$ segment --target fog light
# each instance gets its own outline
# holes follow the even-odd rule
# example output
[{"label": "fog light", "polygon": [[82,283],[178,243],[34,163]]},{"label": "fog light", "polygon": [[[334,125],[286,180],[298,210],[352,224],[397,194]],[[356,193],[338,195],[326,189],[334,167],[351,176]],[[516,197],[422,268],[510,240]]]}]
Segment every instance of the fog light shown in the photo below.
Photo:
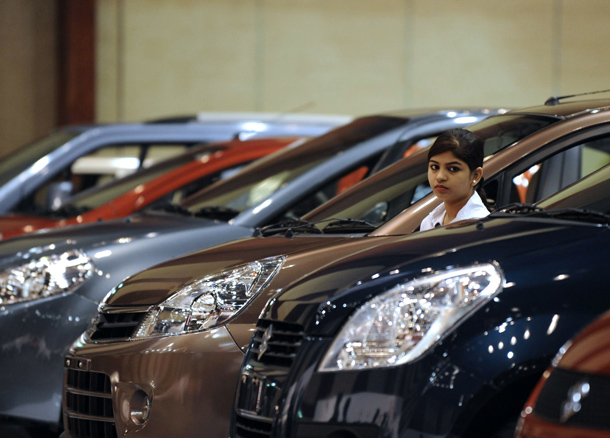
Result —
[{"label": "fog light", "polygon": [[133,395],[130,402],[130,418],[135,424],[139,426],[144,424],[148,420],[150,413],[151,402],[147,394],[141,390],[137,390]]}]

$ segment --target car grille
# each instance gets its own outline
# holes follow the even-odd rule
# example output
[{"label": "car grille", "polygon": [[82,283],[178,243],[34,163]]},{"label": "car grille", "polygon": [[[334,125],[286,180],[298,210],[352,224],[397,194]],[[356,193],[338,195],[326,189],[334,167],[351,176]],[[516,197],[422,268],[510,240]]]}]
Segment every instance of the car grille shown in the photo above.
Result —
[{"label": "car grille", "polygon": [[241,415],[236,415],[235,420],[233,438],[270,438],[272,426],[271,422],[248,418]]},{"label": "car grille", "polygon": [[64,390],[65,424],[70,437],[75,438],[116,438],[117,434],[113,414],[111,388],[109,376],[101,373],[78,370],[68,368]]},{"label": "car grille", "polygon": [[[610,417],[607,410],[607,395],[610,391],[610,376],[596,375],[580,373],[565,370],[557,367],[550,375],[538,397],[534,409],[536,415],[548,421],[559,422],[574,427],[605,429],[610,429]],[[565,403],[575,398],[580,405],[578,411],[567,417],[561,417],[564,411]],[[588,393],[584,395],[581,391],[583,383],[588,383]]]},{"label": "car grille", "polygon": [[[248,363],[271,367],[278,371],[283,370],[287,374],[295,359],[304,338],[304,331],[300,325],[268,320],[259,320],[256,331],[253,337],[247,359]],[[250,414],[243,415],[240,413],[236,413],[233,425],[233,438],[270,438],[273,419],[261,416],[257,417]]]},{"label": "car grille", "polygon": [[116,340],[127,339],[131,337],[141,322],[147,314],[149,308],[144,308],[139,311],[133,311],[111,310],[98,314],[98,319],[94,330],[88,337],[93,341]]},{"label": "car grille", "polygon": [[263,364],[290,368],[304,337],[304,333],[303,329],[300,325],[274,321],[264,320],[260,320],[252,340],[250,351],[250,360],[255,360],[259,363]]}]

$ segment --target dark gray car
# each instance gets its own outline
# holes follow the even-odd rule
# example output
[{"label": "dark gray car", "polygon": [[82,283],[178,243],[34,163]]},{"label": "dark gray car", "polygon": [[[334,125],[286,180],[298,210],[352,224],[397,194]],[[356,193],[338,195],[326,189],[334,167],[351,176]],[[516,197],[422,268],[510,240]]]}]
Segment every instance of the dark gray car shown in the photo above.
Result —
[{"label": "dark gray car", "polygon": [[0,214],[11,212],[31,213],[41,209],[48,209],[56,202],[96,184],[99,173],[79,175],[74,167],[87,156],[91,159],[114,159],[129,160],[134,171],[153,159],[165,156],[173,150],[177,154],[195,144],[226,141],[238,136],[243,138],[289,136],[316,136],[349,122],[352,117],[344,116],[283,115],[263,113],[203,113],[198,116],[162,119],[147,123],[136,123],[72,126],[59,129],[3,158],[0,164]]},{"label": "dark gray car", "polygon": [[207,247],[252,235],[256,228],[288,218],[300,217],[350,185],[398,160],[410,151],[446,130],[478,121],[499,110],[458,110],[448,111],[407,111],[358,118],[351,123],[298,146],[277,153],[251,165],[235,176],[215,184],[167,211],[149,211],[121,220],[71,227],[32,234],[0,243],[0,318],[2,353],[0,357],[0,415],[59,424],[64,357],[73,341],[85,330],[101,299],[125,278],[155,264]]}]

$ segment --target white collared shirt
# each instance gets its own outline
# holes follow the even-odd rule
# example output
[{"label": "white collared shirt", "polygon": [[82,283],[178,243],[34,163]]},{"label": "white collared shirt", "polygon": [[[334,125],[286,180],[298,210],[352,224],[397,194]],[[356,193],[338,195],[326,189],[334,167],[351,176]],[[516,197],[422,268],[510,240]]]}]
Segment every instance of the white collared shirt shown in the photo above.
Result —
[{"label": "white collared shirt", "polygon": [[[474,193],[464,206],[459,211],[455,218],[451,222],[451,223],[462,220],[480,218],[486,217],[490,213],[483,203],[482,199],[476,191]],[[427,217],[423,219],[420,227],[420,231],[428,230],[443,225],[443,220],[446,213],[444,202],[442,203],[434,209]]]}]

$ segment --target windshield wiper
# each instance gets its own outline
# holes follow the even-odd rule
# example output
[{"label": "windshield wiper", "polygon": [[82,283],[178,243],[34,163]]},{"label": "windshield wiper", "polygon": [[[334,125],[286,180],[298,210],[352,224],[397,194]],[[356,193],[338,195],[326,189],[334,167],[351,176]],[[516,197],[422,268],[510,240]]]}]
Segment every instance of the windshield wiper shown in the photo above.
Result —
[{"label": "windshield wiper", "polygon": [[610,215],[595,210],[577,209],[578,208],[571,209],[567,209],[549,210],[540,212],[532,215],[538,217],[548,217],[566,220],[572,220],[577,221],[610,225]]},{"label": "windshield wiper", "polygon": [[316,227],[314,223],[299,219],[288,219],[275,224],[268,225],[264,227],[256,229],[253,235],[254,237],[267,236],[283,233],[285,233],[285,237],[290,237],[294,236],[295,232],[300,233],[305,233],[322,234],[322,231]]},{"label": "windshield wiper", "polygon": [[499,216],[505,214],[511,214],[528,215],[536,213],[544,212],[545,210],[532,204],[514,203],[500,208],[491,213],[490,212],[490,216]]},{"label": "windshield wiper", "polygon": [[529,217],[537,217],[579,221],[584,222],[610,225],[610,215],[598,211],[592,210],[573,208],[550,210],[546,210],[531,204],[512,204],[491,214],[490,216],[501,216],[503,213],[508,214],[517,214]]},{"label": "windshield wiper", "polygon": [[84,206],[78,207],[73,205],[67,204],[55,209],[51,209],[47,210],[48,214],[53,217],[57,217],[66,218],[77,216],[91,210],[91,207]]},{"label": "windshield wiper", "polygon": [[337,218],[326,225],[322,229],[324,233],[334,233],[349,232],[347,233],[360,232],[367,233],[373,231],[378,227],[366,221],[358,219],[348,218]]},{"label": "windshield wiper", "polygon": [[190,210],[180,204],[175,203],[171,202],[166,202],[161,204],[151,206],[150,209],[153,210],[160,210],[171,213],[174,213],[186,216],[193,216]]},{"label": "windshield wiper", "polygon": [[237,216],[241,213],[240,211],[229,207],[221,206],[205,206],[194,212],[194,216],[198,217],[202,217],[221,220],[227,222]]}]

